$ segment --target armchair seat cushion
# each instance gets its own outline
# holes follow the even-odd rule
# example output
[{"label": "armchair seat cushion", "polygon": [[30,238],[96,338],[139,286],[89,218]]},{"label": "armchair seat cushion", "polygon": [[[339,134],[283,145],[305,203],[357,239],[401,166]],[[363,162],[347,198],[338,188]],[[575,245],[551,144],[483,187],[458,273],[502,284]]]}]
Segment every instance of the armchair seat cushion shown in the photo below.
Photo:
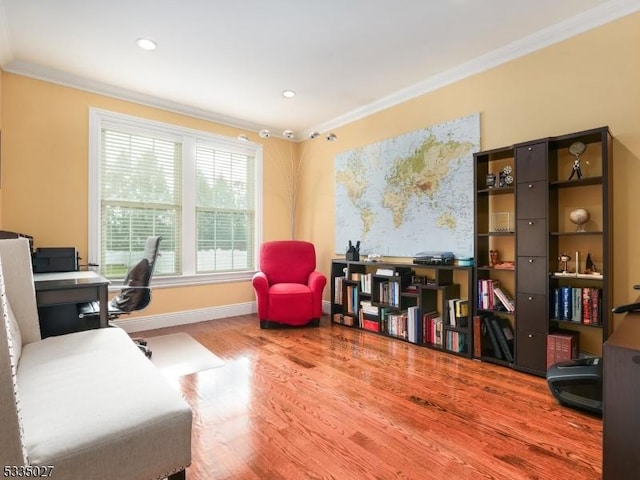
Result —
[{"label": "armchair seat cushion", "polygon": [[313,303],[313,294],[311,290],[308,286],[299,284],[282,283],[274,285],[269,289],[270,301],[270,315],[279,322],[294,325],[302,325],[308,323],[310,318],[309,313],[312,309]]}]

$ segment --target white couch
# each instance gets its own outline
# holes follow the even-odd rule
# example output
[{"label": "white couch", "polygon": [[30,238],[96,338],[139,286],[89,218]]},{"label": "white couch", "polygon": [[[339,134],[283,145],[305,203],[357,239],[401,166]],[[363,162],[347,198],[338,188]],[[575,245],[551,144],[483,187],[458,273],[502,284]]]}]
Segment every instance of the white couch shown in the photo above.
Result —
[{"label": "white couch", "polygon": [[120,328],[106,328],[41,339],[40,335],[29,249],[27,239],[0,240],[0,423],[2,430],[0,437],[0,468],[2,474],[49,473],[51,478],[63,480],[139,480],[167,478],[185,479],[185,470],[191,459],[192,412],[179,393],[173,388]]}]

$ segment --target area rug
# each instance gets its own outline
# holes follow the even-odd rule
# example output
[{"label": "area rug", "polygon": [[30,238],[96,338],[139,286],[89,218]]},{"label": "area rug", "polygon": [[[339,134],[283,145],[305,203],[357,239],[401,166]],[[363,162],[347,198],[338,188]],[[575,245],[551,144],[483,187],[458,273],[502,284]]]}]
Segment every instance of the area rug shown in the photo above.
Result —
[{"label": "area rug", "polygon": [[145,338],[152,353],[151,362],[166,376],[177,377],[223,366],[225,362],[215,355],[191,336],[185,333],[176,333],[167,335]]}]

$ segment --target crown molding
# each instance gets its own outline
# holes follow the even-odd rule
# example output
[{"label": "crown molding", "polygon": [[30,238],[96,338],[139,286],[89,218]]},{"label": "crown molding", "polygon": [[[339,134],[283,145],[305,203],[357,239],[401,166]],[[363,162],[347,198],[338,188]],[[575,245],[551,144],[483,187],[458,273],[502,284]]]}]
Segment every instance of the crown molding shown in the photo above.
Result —
[{"label": "crown molding", "polygon": [[441,88],[549,46],[636,12],[640,10],[640,0],[613,0],[561,22],[458,66],[430,77],[418,83],[380,99],[374,102],[316,126],[308,131],[316,130],[322,132],[335,129]]},{"label": "crown molding", "polygon": [[10,62],[4,67],[4,71],[52,83],[110,97],[193,117],[253,132],[257,132],[266,127],[248,121],[181,103],[134,91],[47,67],[23,61]]},{"label": "crown molding", "polygon": [[[505,46],[474,59],[459,66],[437,74],[407,88],[389,95],[367,105],[308,129],[300,138],[304,139],[312,131],[326,132],[392,107],[528,54],[605,24],[640,10],[640,0],[613,0]],[[38,79],[90,92],[140,104],[253,132],[257,132],[264,128],[268,128],[278,132],[278,128],[258,124],[196,107],[133,91],[46,67],[19,61],[12,61],[13,57],[8,26],[2,0],[0,0],[0,63],[4,71]]]}]

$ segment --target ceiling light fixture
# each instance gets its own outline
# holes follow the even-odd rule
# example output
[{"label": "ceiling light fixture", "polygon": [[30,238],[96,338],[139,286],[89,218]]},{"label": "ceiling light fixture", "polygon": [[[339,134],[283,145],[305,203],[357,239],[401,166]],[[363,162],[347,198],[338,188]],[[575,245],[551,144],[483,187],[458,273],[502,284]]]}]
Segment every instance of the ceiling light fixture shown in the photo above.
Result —
[{"label": "ceiling light fixture", "polygon": [[[287,189],[287,195],[290,217],[291,238],[295,240],[296,226],[296,210],[300,185],[300,178],[304,168],[307,148],[311,142],[305,143],[298,157],[294,154],[295,132],[289,129],[283,131],[281,135],[285,140],[289,141],[288,149],[282,150],[280,144],[277,145],[278,155],[280,158],[286,179]],[[264,129],[258,132],[259,137],[263,139],[268,139],[272,137],[272,133],[268,129]],[[317,131],[312,131],[308,133],[308,139],[313,140],[318,138],[322,135]],[[332,142],[337,140],[337,135],[331,132],[324,137],[326,141]],[[248,136],[244,134],[240,134],[237,138],[243,141],[248,141]]]},{"label": "ceiling light fixture", "polygon": [[282,96],[286,98],[292,98],[296,96],[296,92],[292,90],[285,90],[282,92]]},{"label": "ceiling light fixture", "polygon": [[137,44],[141,49],[149,51],[155,50],[157,46],[156,42],[147,38],[138,38],[136,41]]}]

